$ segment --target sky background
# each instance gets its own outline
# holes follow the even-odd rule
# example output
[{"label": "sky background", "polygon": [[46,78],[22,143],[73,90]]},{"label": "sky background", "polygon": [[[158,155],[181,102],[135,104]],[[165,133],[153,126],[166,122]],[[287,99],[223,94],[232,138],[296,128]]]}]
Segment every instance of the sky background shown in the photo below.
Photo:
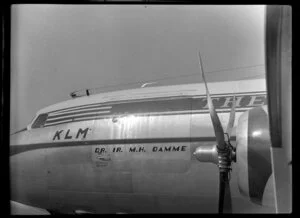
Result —
[{"label": "sky background", "polygon": [[39,109],[58,102],[70,99],[70,92],[80,89],[102,87],[97,91],[108,91],[131,88],[139,88],[144,82],[158,81],[157,85],[166,85],[202,82],[199,69],[197,53],[200,49],[208,82],[263,77],[265,72],[264,67],[264,40],[265,6],[220,6],[148,5],[48,5],[12,5],[11,34],[11,119],[10,132],[12,133],[26,126],[32,119]]}]

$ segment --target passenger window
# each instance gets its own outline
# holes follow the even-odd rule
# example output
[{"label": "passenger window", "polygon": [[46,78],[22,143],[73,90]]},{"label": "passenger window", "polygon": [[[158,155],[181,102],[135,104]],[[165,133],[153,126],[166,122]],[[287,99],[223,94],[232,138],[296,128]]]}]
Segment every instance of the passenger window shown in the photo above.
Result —
[{"label": "passenger window", "polygon": [[47,119],[48,115],[49,114],[40,114],[36,119],[32,125],[32,128],[42,128],[44,125]]}]

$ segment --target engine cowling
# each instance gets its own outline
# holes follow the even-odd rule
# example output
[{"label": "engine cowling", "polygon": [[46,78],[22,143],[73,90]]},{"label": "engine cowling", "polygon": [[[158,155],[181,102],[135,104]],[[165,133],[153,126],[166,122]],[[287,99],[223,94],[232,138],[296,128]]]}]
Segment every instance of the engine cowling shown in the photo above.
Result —
[{"label": "engine cowling", "polygon": [[236,156],[238,180],[239,189],[241,194],[249,198],[250,201],[260,205],[273,206],[273,190],[271,156],[271,145],[269,127],[269,121],[268,117],[267,106],[263,106],[254,108],[244,113],[240,116],[236,130]]}]

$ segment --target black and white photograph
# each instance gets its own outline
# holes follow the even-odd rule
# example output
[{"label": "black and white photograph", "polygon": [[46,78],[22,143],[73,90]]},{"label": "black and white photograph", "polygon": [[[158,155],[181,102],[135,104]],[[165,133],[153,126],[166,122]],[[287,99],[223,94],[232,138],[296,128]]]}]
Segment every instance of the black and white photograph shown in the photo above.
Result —
[{"label": "black and white photograph", "polygon": [[225,5],[169,4],[50,4],[12,4],[10,8],[10,73],[10,92],[9,145],[10,211],[12,215],[106,214],[217,214],[223,213],[242,214],[261,214],[292,213],[292,135],[291,94],[292,7],[288,5]]}]

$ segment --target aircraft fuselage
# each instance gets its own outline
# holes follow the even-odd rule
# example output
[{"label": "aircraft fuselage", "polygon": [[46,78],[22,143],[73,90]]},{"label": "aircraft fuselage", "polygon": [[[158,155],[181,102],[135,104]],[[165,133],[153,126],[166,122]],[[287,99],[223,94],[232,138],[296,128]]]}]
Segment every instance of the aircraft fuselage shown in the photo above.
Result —
[{"label": "aircraft fuselage", "polygon": [[[215,165],[208,163],[201,163],[192,155],[196,148],[202,145],[215,144],[215,139],[207,106],[206,97],[203,91],[202,94],[192,94],[142,98],[101,100],[77,105],[47,109],[40,112],[27,131],[19,132],[11,137],[11,155],[10,159],[11,171],[11,186],[12,200],[33,206],[57,211],[68,212],[82,210],[98,213],[167,212],[171,213],[184,212],[200,212],[204,213],[217,212],[218,198],[218,169]],[[242,85],[236,94],[236,123],[240,115],[251,108],[266,104],[266,93],[263,83],[256,91],[242,90]],[[218,113],[223,127],[227,123],[232,102],[233,94],[229,87],[227,92],[223,91],[212,95]],[[39,124],[35,123],[39,115],[43,116]],[[235,141],[235,133],[231,139]]]}]

